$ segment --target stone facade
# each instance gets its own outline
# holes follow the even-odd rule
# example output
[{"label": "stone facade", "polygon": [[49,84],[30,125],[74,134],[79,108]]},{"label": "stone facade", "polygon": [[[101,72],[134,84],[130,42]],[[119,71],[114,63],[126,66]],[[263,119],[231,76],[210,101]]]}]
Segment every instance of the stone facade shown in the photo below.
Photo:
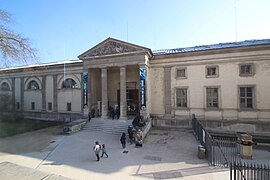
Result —
[{"label": "stone facade", "polygon": [[[156,117],[156,123],[160,126],[173,126],[179,124],[189,124],[185,119],[190,119],[192,114],[195,114],[198,119],[203,121],[208,128],[218,128],[231,131],[246,131],[250,132],[263,131],[270,127],[270,97],[266,91],[270,88],[268,77],[270,77],[270,45],[266,45],[247,47],[237,47],[221,50],[210,50],[202,52],[189,52],[181,54],[172,54],[156,56],[151,60],[150,76],[152,82],[156,82],[151,88],[152,107],[151,114]],[[186,104],[177,104],[177,91],[185,91]],[[216,90],[215,97],[210,97],[211,90]],[[164,115],[168,116],[164,119]],[[170,119],[167,114],[170,114]],[[180,97],[178,101],[181,101]]]},{"label": "stone facade", "polygon": [[[99,115],[108,119],[110,107],[119,107],[120,119],[126,119],[132,115],[140,114],[152,120],[152,124],[158,126],[189,126],[192,113],[209,128],[230,131],[269,132],[270,124],[270,98],[269,94],[270,84],[270,40],[260,41],[255,41],[247,45],[246,41],[242,43],[208,46],[203,49],[198,47],[191,49],[179,49],[169,50],[164,53],[157,51],[153,53],[150,49],[114,39],[109,38],[79,56],[79,60],[29,67],[2,69],[0,73],[0,83],[3,112],[15,112],[20,113],[29,118],[35,118],[68,121],[84,116],[86,111],[99,110]],[[141,69],[145,70],[146,78],[142,80],[140,76]],[[84,84],[83,73],[87,73],[87,83]],[[145,104],[141,101],[145,97]],[[10,88],[5,89],[6,85]]]},{"label": "stone facade", "polygon": [[[50,65],[45,68],[45,66],[37,66],[30,68],[18,68],[2,70],[0,74],[0,85],[7,81],[10,88],[9,90],[1,90],[1,95],[9,93],[12,101],[11,106],[7,107],[4,112],[9,113],[22,115],[27,118],[34,119],[69,121],[79,117],[81,117],[82,110],[81,93],[81,85],[82,61],[76,61],[59,65]],[[76,85],[72,88],[63,88],[64,77],[66,79],[73,79]],[[70,105],[70,109],[66,106]]]}]

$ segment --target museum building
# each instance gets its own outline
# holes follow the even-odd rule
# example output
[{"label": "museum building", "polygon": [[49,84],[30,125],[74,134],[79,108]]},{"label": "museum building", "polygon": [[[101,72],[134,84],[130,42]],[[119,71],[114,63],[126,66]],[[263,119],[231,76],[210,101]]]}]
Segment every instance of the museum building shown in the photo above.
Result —
[{"label": "museum building", "polygon": [[78,60],[65,61],[45,64],[0,69],[0,106],[2,115],[15,112],[27,118],[47,120],[70,121],[81,118],[91,112],[95,112],[95,115],[107,119],[111,109],[119,108],[120,118],[125,120],[139,114],[150,119],[155,126],[178,126],[189,125],[193,113],[209,128],[219,128],[236,131],[240,128],[247,131],[256,132],[269,132],[270,124],[270,39],[242,41],[243,42],[223,43],[210,45],[152,51],[151,49],[115,39],[109,38],[78,56]]}]

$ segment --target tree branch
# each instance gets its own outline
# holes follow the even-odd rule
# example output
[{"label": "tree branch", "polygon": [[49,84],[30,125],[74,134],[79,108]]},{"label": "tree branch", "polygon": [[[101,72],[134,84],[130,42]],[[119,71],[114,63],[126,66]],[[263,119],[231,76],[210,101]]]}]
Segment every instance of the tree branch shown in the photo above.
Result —
[{"label": "tree branch", "polygon": [[10,23],[11,21],[11,16],[6,12],[0,9],[0,52],[2,56],[5,65],[9,64],[11,62],[16,62],[21,61],[25,63],[30,60],[32,60],[36,59],[36,55],[35,54],[36,50],[30,46],[30,43],[28,39],[21,36],[21,35],[13,33],[7,26],[2,24],[2,22],[6,23]]}]

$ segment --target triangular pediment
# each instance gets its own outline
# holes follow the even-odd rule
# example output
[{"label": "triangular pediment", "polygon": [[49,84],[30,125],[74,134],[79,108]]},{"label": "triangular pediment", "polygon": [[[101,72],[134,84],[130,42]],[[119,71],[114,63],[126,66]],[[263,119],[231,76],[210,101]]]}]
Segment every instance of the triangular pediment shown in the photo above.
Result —
[{"label": "triangular pediment", "polygon": [[89,58],[98,56],[115,55],[126,53],[139,52],[139,51],[142,52],[142,51],[147,52],[151,52],[151,50],[147,48],[136,45],[122,41],[116,39],[110,38],[108,38],[94,47],[90,49],[82,54],[78,56],[80,60],[81,59],[85,58],[89,57]]}]

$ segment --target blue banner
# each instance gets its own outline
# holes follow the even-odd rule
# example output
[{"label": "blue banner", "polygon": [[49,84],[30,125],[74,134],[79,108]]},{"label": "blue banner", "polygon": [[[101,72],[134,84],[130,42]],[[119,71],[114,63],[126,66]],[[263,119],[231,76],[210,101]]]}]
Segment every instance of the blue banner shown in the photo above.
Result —
[{"label": "blue banner", "polygon": [[83,72],[83,102],[84,106],[87,105],[88,105],[88,72]]},{"label": "blue banner", "polygon": [[141,110],[145,110],[146,108],[146,69],[144,68],[140,68],[140,108]]}]

